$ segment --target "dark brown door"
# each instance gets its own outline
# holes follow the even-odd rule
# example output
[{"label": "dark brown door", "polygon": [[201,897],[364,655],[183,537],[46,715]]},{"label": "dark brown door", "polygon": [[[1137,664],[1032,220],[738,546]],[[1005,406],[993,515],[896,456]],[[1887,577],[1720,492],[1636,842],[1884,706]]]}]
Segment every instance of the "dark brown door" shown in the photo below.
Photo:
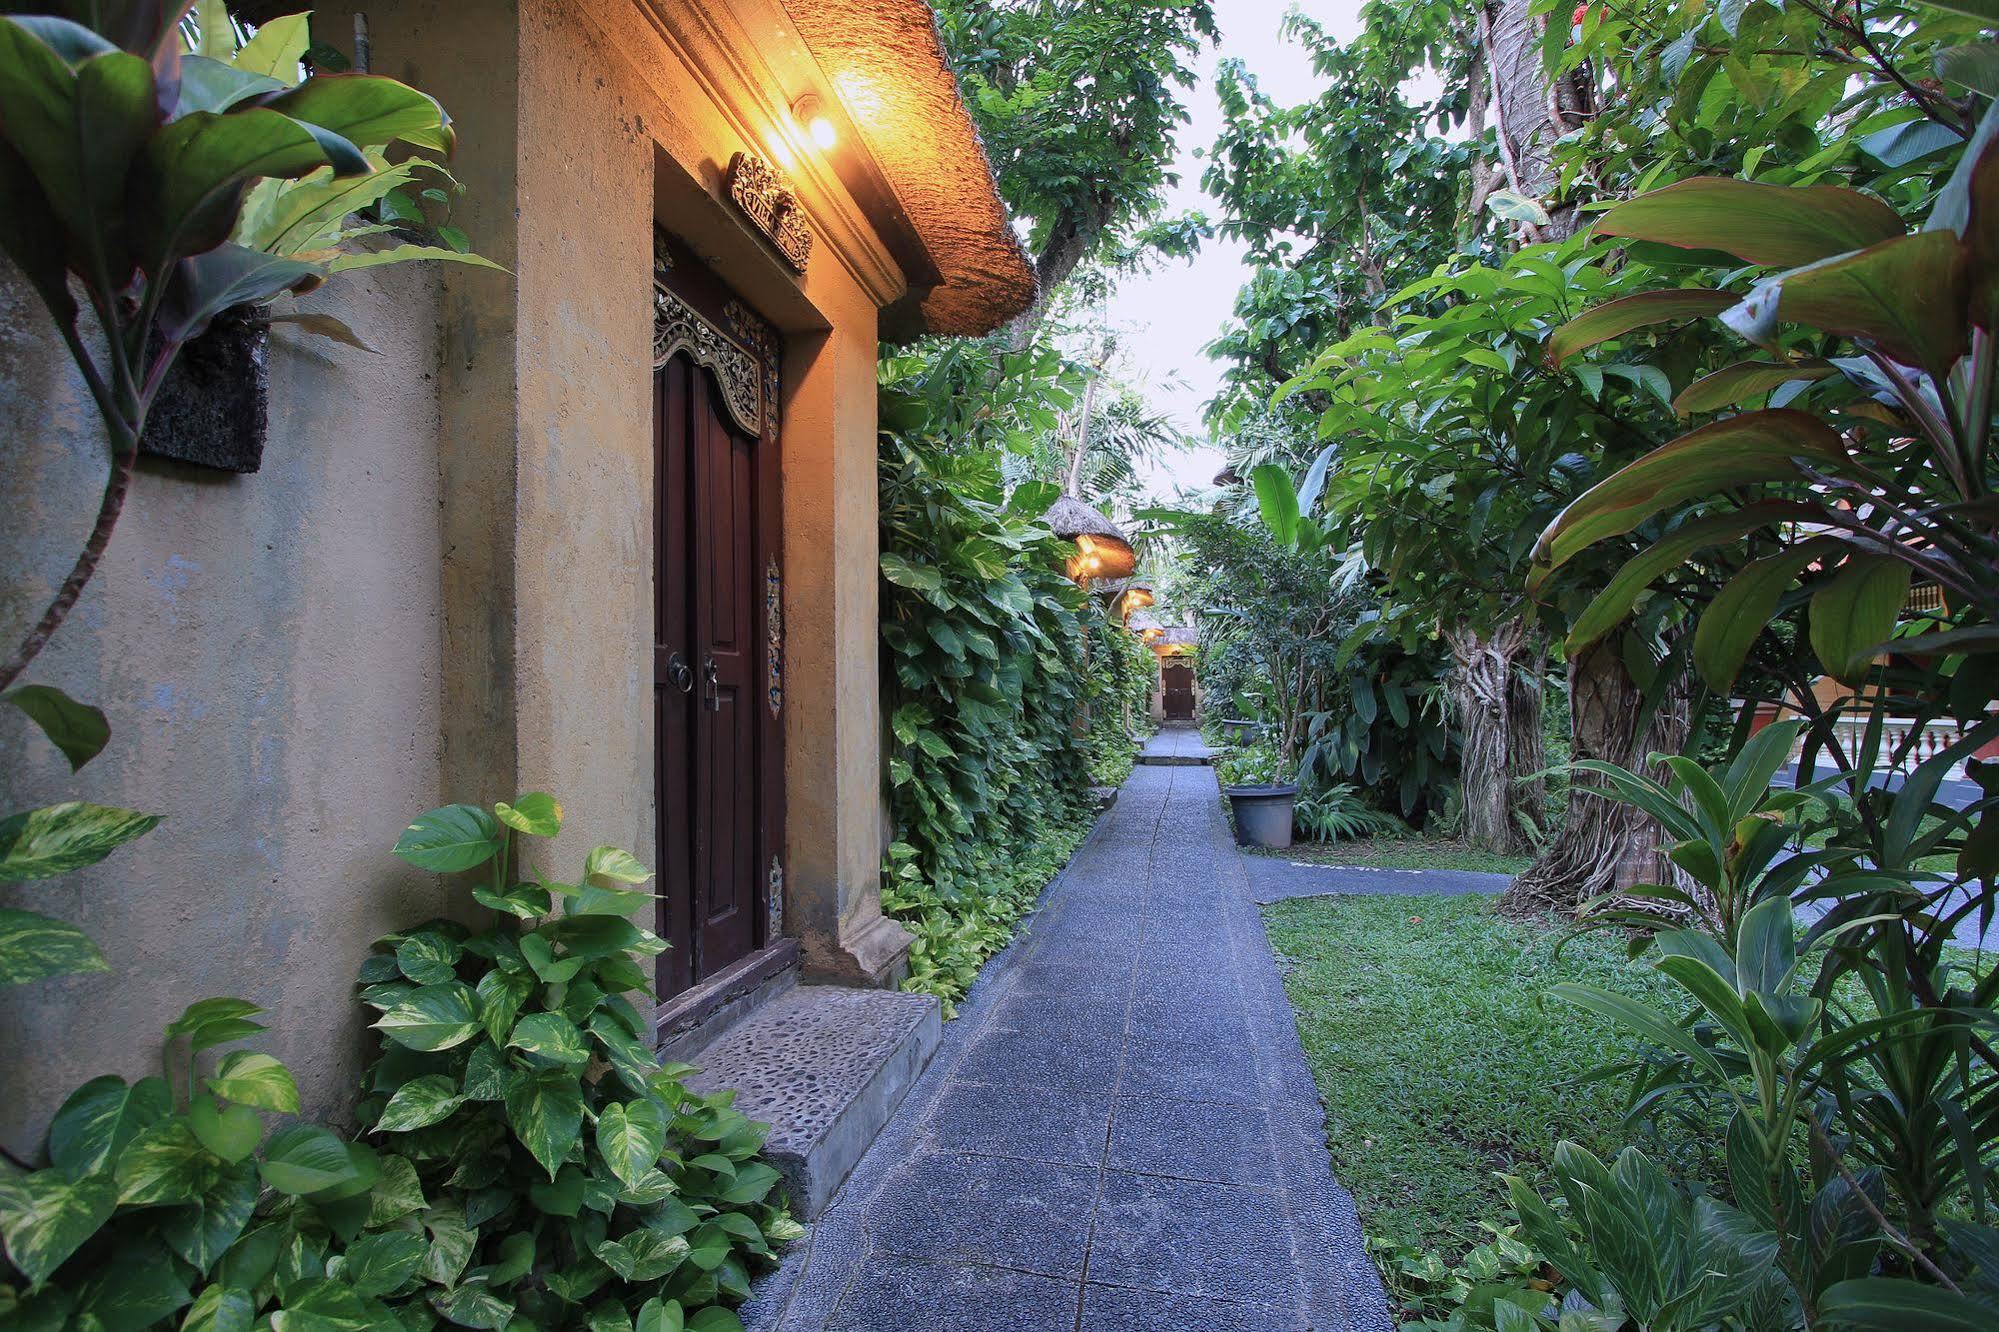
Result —
[{"label": "dark brown door", "polygon": [[1169,663],[1161,665],[1164,717],[1169,720],[1192,720],[1194,713],[1193,672],[1191,666]]},{"label": "dark brown door", "polygon": [[657,473],[656,696],[662,933],[673,946],[662,962],[662,992],[672,993],[707,978],[753,951],[758,946],[758,722],[759,688],[758,441],[729,418],[714,376],[683,352],[670,357],[655,375]]}]

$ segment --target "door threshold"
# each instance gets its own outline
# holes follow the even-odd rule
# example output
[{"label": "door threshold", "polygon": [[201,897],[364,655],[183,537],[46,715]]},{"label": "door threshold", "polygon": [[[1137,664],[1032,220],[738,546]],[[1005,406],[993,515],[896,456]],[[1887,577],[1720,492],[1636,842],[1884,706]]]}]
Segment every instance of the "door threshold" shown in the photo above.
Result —
[{"label": "door threshold", "polygon": [[734,1024],[798,982],[800,944],[796,938],[785,937],[734,962],[720,972],[663,1001],[655,1015],[653,1044],[663,1061],[675,1062],[715,1039]]}]

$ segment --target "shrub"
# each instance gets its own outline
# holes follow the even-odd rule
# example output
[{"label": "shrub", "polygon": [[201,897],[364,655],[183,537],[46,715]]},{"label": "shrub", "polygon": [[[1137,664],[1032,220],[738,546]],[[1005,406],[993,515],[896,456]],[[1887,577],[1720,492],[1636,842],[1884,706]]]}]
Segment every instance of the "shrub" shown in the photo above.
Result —
[{"label": "shrub", "polygon": [[398,1216],[399,1251],[421,1256],[391,1291],[422,1296],[446,1319],[463,1326],[502,1328],[518,1317],[539,1326],[740,1328],[724,1304],[747,1297],[750,1267],[801,1231],[774,1198],[780,1176],[758,1157],[767,1129],[729,1107],[734,1093],[698,1096],[685,1089],[686,1065],[661,1066],[651,1053],[645,1021],[626,995],[653,993],[641,964],[667,944],[626,918],[656,900],[638,887],[652,877],[629,853],[606,845],[588,853],[579,882],[523,881],[512,851],[516,835],[554,837],[562,814],[554,798],[536,792],[492,810],[458,804],[426,813],[407,828],[395,853],[421,868],[448,873],[485,869],[470,897],[499,914],[498,924],[476,932],[446,919],[385,938],[361,968],[359,996],[378,1013],[384,1051],[364,1077],[359,1122],[402,1164],[402,1183],[419,1204]]}]

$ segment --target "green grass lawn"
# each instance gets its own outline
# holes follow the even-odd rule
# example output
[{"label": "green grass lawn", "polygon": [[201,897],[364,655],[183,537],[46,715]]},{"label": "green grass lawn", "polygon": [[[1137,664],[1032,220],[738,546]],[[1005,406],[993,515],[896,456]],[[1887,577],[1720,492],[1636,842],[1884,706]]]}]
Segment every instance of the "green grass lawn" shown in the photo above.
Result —
[{"label": "green grass lawn", "polygon": [[[1335,1175],[1355,1196],[1367,1235],[1441,1253],[1449,1260],[1488,1238],[1478,1223],[1505,1221],[1505,1191],[1493,1172],[1518,1173],[1544,1187],[1553,1146],[1566,1136],[1608,1159],[1627,1142],[1619,1127],[1624,1080],[1577,1084],[1591,1068],[1625,1058],[1630,1045],[1606,1023],[1579,1009],[1539,999],[1558,980],[1579,981],[1680,1006],[1668,983],[1643,964],[1626,963],[1620,940],[1579,938],[1554,957],[1559,932],[1501,920],[1482,896],[1341,896],[1287,900],[1264,910],[1326,1114]],[[1685,1152],[1643,1140],[1639,1144],[1677,1174]]]},{"label": "green grass lawn", "polygon": [[1531,857],[1504,855],[1478,849],[1461,840],[1424,838],[1417,836],[1385,836],[1338,841],[1333,843],[1301,842],[1284,851],[1259,852],[1285,859],[1392,869],[1436,869],[1518,874],[1531,863]]}]

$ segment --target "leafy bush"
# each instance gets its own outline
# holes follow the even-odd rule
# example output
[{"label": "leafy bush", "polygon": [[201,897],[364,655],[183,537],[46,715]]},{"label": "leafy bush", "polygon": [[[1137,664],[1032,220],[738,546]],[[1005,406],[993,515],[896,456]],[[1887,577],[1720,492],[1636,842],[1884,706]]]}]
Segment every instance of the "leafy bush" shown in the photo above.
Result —
[{"label": "leafy bush", "polygon": [[1258,742],[1225,751],[1216,762],[1217,777],[1223,786],[1259,786],[1276,784],[1280,779],[1279,775],[1282,765],[1276,749],[1268,743]]},{"label": "leafy bush", "polygon": [[[1064,546],[1034,521],[1052,497],[1045,486],[1023,486],[1006,496],[989,414],[975,423],[962,414],[969,395],[998,366],[948,350],[884,364],[880,456],[882,611],[885,707],[891,721],[890,800],[895,832],[884,869],[883,907],[915,933],[908,987],[950,1000],[963,993],[985,958],[1000,947],[1089,825],[1092,741],[1077,728],[1089,691],[1085,662],[1086,598],[1062,573]],[[1118,631],[1100,618],[1090,630],[1100,656]]]},{"label": "leafy bush", "polygon": [[401,1211],[395,1233],[376,1241],[408,1260],[382,1293],[424,1299],[449,1322],[500,1329],[521,1318],[538,1327],[740,1328],[723,1304],[747,1297],[750,1266],[801,1231],[773,1198],[780,1176],[758,1157],[767,1129],[730,1108],[732,1092],[698,1097],[683,1086],[688,1066],[661,1066],[651,1053],[645,1021],[625,995],[652,993],[641,962],[664,951],[666,943],[626,918],[656,900],[638,887],[652,876],[627,852],[606,845],[589,852],[579,883],[522,880],[515,836],[554,837],[562,812],[553,797],[537,792],[494,808],[448,805],[412,822],[395,853],[423,869],[449,874],[486,868],[470,897],[501,915],[498,925],[477,932],[445,919],[385,938],[361,968],[359,996],[378,1012],[384,1052],[365,1076],[357,1119],[400,1163],[400,1183],[418,1205]]},{"label": "leafy bush", "polygon": [[604,846],[590,853],[581,884],[515,881],[513,834],[554,836],[562,815],[553,798],[537,793],[491,810],[453,805],[418,818],[395,851],[420,868],[445,873],[489,867],[472,898],[501,914],[501,924],[478,933],[447,920],[389,937],[362,967],[362,998],[379,1012],[384,1051],[367,1073],[356,1113],[366,1141],[296,1121],[267,1134],[263,1114],[297,1114],[300,1095],[283,1063],[253,1050],[203,1057],[262,1031],[256,1005],[230,997],[199,1001],[167,1027],[161,1074],[130,1084],[115,1076],[93,1078],[70,1096],[52,1120],[43,1169],[0,1167],[0,1324],[25,1328],[246,1328],[343,1329],[454,1326],[741,1329],[724,1303],[746,1296],[749,1267],[802,1231],[771,1197],[779,1176],[758,1157],[766,1129],[730,1108],[731,1094],[693,1096],[680,1081],[689,1068],[658,1065],[627,992],[650,992],[639,962],[665,946],[624,917],[654,899],[634,886],[651,877],[629,854]]},{"label": "leafy bush", "polygon": [[[301,1108],[295,1082],[282,1062],[246,1049],[227,1053],[203,1076],[200,1055],[262,1032],[257,1005],[221,997],[195,1003],[166,1028],[161,1073],[130,1084],[113,1074],[90,1079],[69,1096],[50,1124],[44,1169],[0,1166],[0,1228],[7,1256],[0,1288],[0,1323],[26,1329],[66,1327],[139,1328],[168,1325],[183,1309],[188,1328],[249,1327],[261,1314],[288,1311],[303,1326],[394,1326],[395,1318],[381,1301],[377,1261],[388,1242],[356,1248],[345,1263],[334,1255],[397,1197],[396,1174],[374,1150],[318,1126],[294,1123],[267,1135],[263,1113],[294,1114]],[[351,1319],[343,1323],[312,1322],[313,1317]]]},{"label": "leafy bush", "polygon": [[1309,840],[1327,842],[1368,836],[1387,835],[1408,831],[1401,821],[1366,803],[1352,785],[1338,784],[1301,793],[1294,808],[1294,822]]},{"label": "leafy bush", "polygon": [[1135,760],[1135,739],[1152,731],[1149,704],[1157,670],[1155,655],[1137,636],[1122,628],[1113,617],[1105,617],[1092,625],[1089,642],[1087,687],[1090,709],[1090,778],[1095,785],[1118,786],[1129,776]]}]

